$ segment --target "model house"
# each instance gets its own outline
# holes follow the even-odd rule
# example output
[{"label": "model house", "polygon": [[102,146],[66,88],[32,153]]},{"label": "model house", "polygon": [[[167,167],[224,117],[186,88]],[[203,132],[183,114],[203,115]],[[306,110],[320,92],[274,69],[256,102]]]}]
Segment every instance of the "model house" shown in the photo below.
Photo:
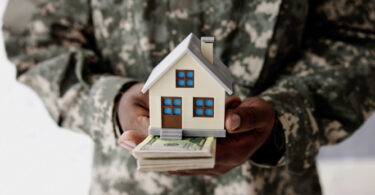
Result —
[{"label": "model house", "polygon": [[225,115],[225,93],[232,94],[232,83],[231,74],[228,68],[217,58],[213,54],[214,37],[202,37],[200,41],[195,35],[191,33],[154,68],[142,90],[143,94],[149,91],[150,117],[150,121],[149,134],[160,135],[162,139],[181,139],[182,136],[193,137],[206,137],[210,136],[219,137],[225,137],[224,121]]}]

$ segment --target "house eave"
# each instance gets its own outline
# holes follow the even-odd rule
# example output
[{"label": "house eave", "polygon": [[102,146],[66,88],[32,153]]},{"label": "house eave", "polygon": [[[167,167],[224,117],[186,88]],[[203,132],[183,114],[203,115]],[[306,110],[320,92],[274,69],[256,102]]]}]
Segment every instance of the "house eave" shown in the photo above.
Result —
[{"label": "house eave", "polygon": [[217,77],[201,60],[192,52],[189,50],[187,50],[187,53],[195,59],[200,65],[202,67],[207,71],[210,75],[211,76],[215,79],[215,81],[219,83],[222,88],[226,91],[228,95],[231,95],[233,93],[232,89],[228,88],[226,84],[222,82],[222,80]]},{"label": "house eave", "polygon": [[188,53],[188,49],[185,49],[185,51],[181,52],[170,64],[168,67],[169,68],[164,69],[162,72],[157,75],[156,79],[153,79],[155,80],[149,83],[146,82],[146,83],[143,87],[141,91],[144,95],[157,81],[159,81],[162,76],[167,73],[170,69],[171,68],[185,55]]}]

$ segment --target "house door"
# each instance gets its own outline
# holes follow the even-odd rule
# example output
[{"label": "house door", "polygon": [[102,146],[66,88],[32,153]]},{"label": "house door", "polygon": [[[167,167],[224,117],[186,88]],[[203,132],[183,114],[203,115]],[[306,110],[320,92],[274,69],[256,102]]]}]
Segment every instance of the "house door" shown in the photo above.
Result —
[{"label": "house door", "polygon": [[161,97],[162,127],[163,128],[182,128],[182,106],[181,97]]}]

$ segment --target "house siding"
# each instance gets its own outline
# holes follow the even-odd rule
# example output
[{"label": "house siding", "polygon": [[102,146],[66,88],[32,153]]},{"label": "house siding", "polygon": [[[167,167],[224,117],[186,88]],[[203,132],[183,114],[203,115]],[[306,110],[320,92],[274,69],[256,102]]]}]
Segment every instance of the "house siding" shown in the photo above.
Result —
[{"label": "house siding", "polygon": [[[151,87],[149,91],[150,105],[150,124],[151,128],[162,128],[161,119],[161,96],[182,97],[182,129],[224,129],[225,103],[225,91],[215,79],[204,69],[195,60],[190,54],[185,54],[180,60]],[[193,117],[193,97],[210,97],[214,98],[214,117]],[[176,88],[176,69],[185,70],[194,70],[194,88]]]}]

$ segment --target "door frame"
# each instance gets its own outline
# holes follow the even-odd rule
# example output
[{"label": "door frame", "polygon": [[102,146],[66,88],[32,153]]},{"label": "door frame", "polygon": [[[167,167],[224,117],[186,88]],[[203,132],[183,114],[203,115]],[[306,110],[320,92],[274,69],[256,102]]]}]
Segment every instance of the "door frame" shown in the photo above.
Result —
[{"label": "door frame", "polygon": [[[182,129],[182,97],[170,96],[162,96],[161,99],[161,118],[162,128],[175,128]],[[165,99],[169,99],[171,100],[170,105],[163,104]],[[170,114],[165,114],[164,111],[165,107],[167,110],[169,107],[170,111]],[[174,105],[175,101],[173,100],[179,100],[180,105]],[[178,111],[179,108],[179,113],[174,111]]]}]

